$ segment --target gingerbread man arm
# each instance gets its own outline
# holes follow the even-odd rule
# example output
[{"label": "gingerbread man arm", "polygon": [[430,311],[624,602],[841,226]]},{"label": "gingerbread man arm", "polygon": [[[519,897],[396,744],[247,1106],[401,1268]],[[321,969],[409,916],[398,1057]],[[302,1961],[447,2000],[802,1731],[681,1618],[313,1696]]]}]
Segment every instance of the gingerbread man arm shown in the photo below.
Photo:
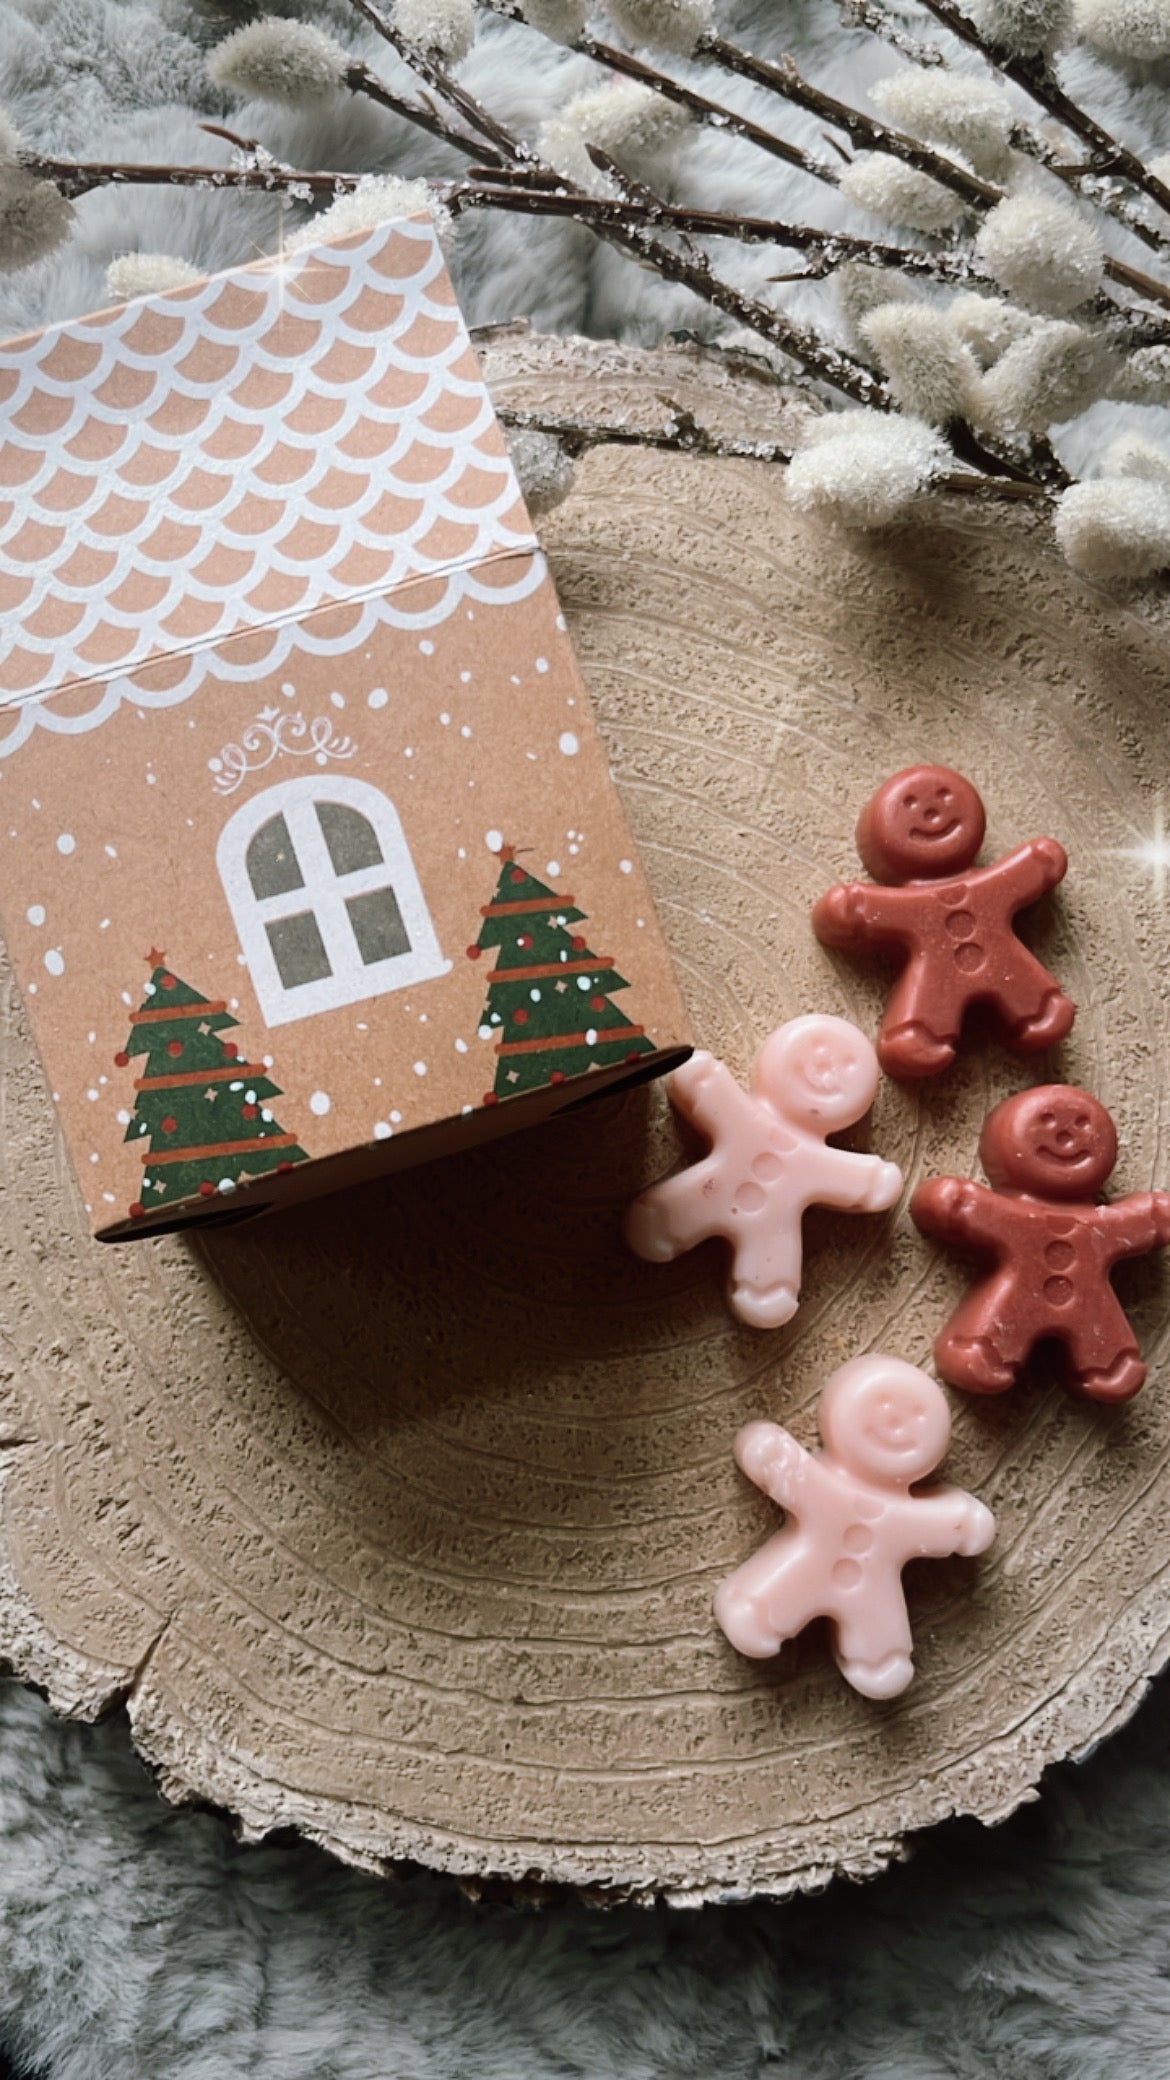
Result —
[{"label": "gingerbread man arm", "polygon": [[742,1089],[726,1065],[704,1050],[698,1050],[668,1078],[667,1089],[672,1106],[698,1130],[714,1142],[732,1122],[748,1124],[756,1117],[756,1102]]},{"label": "gingerbread man arm", "polygon": [[812,912],[813,930],[823,945],[840,948],[904,943],[913,931],[921,897],[920,891],[859,882],[831,887],[817,902]]},{"label": "gingerbread man arm", "polygon": [[939,1242],[989,1249],[1002,1245],[1004,1224],[1011,1205],[1010,1199],[968,1179],[945,1177],[928,1180],[917,1187],[910,1201],[911,1217],[922,1233]]},{"label": "gingerbread man arm", "polygon": [[970,1556],[982,1553],[991,1543],[995,1533],[995,1520],[990,1510],[974,1496],[956,1487],[943,1487],[921,1496],[911,1496],[905,1505],[906,1557],[945,1557],[955,1554]]},{"label": "gingerbread man arm", "polygon": [[1143,1254],[1152,1249],[1170,1245],[1170,1193],[1157,1191],[1130,1195],[1119,1201],[1095,1209],[1094,1220],[1105,1237],[1110,1262],[1131,1254]]},{"label": "gingerbread man arm", "polygon": [[1064,879],[1068,864],[1067,852],[1058,841],[1050,837],[1041,837],[1024,843],[987,868],[977,869],[971,877],[972,881],[1003,892],[1014,910],[1037,900]]},{"label": "gingerbread man arm", "polygon": [[884,1211],[895,1203],[902,1189],[903,1177],[898,1166],[877,1156],[825,1146],[817,1152],[815,1177],[811,1183],[812,1199],[817,1203],[858,1211]]},{"label": "gingerbread man arm", "polygon": [[818,1492],[827,1493],[833,1488],[832,1477],[814,1455],[805,1450],[791,1434],[780,1426],[766,1421],[755,1421],[742,1428],[735,1439],[734,1452],[737,1463],[748,1478],[781,1507],[799,1516],[816,1501]]}]

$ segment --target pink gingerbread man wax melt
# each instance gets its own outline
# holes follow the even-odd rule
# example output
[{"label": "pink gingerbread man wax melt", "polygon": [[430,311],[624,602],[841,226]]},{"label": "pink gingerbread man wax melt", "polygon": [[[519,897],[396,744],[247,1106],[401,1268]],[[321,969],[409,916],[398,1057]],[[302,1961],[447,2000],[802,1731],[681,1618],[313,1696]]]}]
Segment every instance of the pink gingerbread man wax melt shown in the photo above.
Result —
[{"label": "pink gingerbread man wax melt", "polygon": [[1016,1094],[995,1107],[984,1122],[978,1151],[992,1190],[966,1179],[940,1178],[921,1183],[911,1200],[911,1215],[924,1234],[984,1257],[992,1267],[974,1284],[935,1342],[937,1369],[953,1385],[989,1395],[1010,1389],[1032,1348],[1042,1339],[1056,1339],[1067,1353],[1072,1386],[1103,1403],[1130,1399],[1147,1377],[1134,1333],[1108,1278],[1117,1261],[1170,1244],[1170,1193],[1144,1191],[1106,1205],[1096,1202],[1118,1159],[1114,1120],[1097,1099],[1076,1086],[1044,1085]]},{"label": "pink gingerbread man wax melt", "polygon": [[920,1370],[894,1357],[874,1353],[849,1361],[832,1375],[821,1394],[817,1419],[825,1449],[807,1452],[787,1430],[767,1421],[750,1422],[735,1439],[735,1456],[743,1472],[793,1519],[719,1586],[714,1603],[717,1620],[732,1645],[748,1657],[767,1658],[819,1616],[831,1620],[833,1657],[849,1683],[864,1696],[881,1700],[898,1694],[911,1682],[913,1644],[900,1571],[911,1558],[982,1554],[994,1538],[995,1520],[984,1504],[963,1490],[944,1486],[913,1493],[911,1487],[935,1468],[949,1447],[950,1412],[940,1387]]},{"label": "pink gingerbread man wax melt", "polygon": [[811,913],[814,931],[824,945],[849,950],[890,947],[903,951],[907,962],[889,1000],[876,1047],[883,1068],[894,1077],[919,1078],[943,1070],[954,1058],[965,1012],[976,1001],[993,1007],[1013,1048],[1038,1052],[1065,1038],[1075,1019],[1075,1006],[1054,977],[1016,937],[1014,914],[1062,881],[1068,856],[1058,841],[1044,836],[1026,842],[990,866],[975,866],[986,828],[983,802],[971,782],[948,768],[925,764],[901,771],[883,784],[864,809],[857,827],[858,851],[875,882],[832,887]]},{"label": "pink gingerbread man wax melt", "polygon": [[798,1306],[802,1271],[801,1219],[808,1206],[822,1204],[853,1212],[882,1211],[894,1204],[902,1189],[901,1170],[880,1158],[827,1146],[825,1136],[857,1122],[872,1104],[879,1078],[878,1060],[868,1039],[847,1021],[828,1015],[808,1015],[783,1024],[764,1043],[753,1066],[750,1091],[745,1092],[722,1063],[705,1051],[698,1051],[666,1080],[671,1103],[712,1143],[709,1154],[699,1162],[643,1192],[629,1209],[624,1233],[632,1249],[646,1260],[666,1262],[714,1235],[729,1240],[733,1254],[728,1296],[732,1312],[751,1326],[773,1329],[788,1321]]}]

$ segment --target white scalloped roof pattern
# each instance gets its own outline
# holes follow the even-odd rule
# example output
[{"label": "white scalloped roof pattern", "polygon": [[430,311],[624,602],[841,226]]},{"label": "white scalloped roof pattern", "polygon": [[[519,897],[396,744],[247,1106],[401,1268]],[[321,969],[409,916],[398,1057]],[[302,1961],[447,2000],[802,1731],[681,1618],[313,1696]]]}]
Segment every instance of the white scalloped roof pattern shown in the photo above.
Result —
[{"label": "white scalloped roof pattern", "polygon": [[[197,650],[243,632],[428,579],[426,617],[441,620],[467,595],[477,564],[519,551],[527,569],[536,543],[430,222],[407,220],[63,325],[0,349],[0,705],[35,703],[19,734],[51,716],[36,696],[83,682],[107,681],[85,720],[76,707],[65,728],[92,727],[110,711],[106,696],[149,660]],[[213,669],[233,676],[221,650]]]}]

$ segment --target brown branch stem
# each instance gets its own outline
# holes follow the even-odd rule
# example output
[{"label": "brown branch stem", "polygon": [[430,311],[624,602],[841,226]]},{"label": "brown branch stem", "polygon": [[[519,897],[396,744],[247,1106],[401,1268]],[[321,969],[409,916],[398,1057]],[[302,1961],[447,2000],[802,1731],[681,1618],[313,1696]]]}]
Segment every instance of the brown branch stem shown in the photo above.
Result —
[{"label": "brown branch stem", "polygon": [[[625,422],[611,423],[496,405],[497,416],[509,428],[544,432],[558,439],[571,455],[579,455],[598,445],[639,446],[703,457],[754,461],[767,464],[788,463],[792,453],[779,442],[756,442],[715,433],[695,420],[691,411],[668,404],[670,418],[661,426],[632,426]],[[1049,500],[1053,494],[1047,487],[1034,481],[990,476],[974,472],[956,471],[934,480],[932,488],[987,499],[1010,500]]]},{"label": "brown branch stem", "polygon": [[433,109],[394,93],[366,64],[354,63],[346,73],[346,85],[351,92],[359,93],[432,137],[496,168],[506,163],[501,153],[483,138],[463,131],[449,124]]},{"label": "brown branch stem", "polygon": [[1098,172],[1113,172],[1130,182],[1166,211],[1170,212],[1170,187],[1156,178],[1136,155],[1067,94],[1043,57],[1017,58],[984,40],[974,22],[951,0],[923,0],[932,15],[957,38],[977,50],[996,69],[1026,92],[1035,102],[1087,144],[1098,159]]},{"label": "brown branch stem", "polygon": [[406,38],[372,0],[350,0],[350,4],[381,36],[415,74],[427,82],[441,98],[457,111],[473,130],[488,140],[505,162],[532,157],[527,148],[471,93],[452,77],[434,55]]}]

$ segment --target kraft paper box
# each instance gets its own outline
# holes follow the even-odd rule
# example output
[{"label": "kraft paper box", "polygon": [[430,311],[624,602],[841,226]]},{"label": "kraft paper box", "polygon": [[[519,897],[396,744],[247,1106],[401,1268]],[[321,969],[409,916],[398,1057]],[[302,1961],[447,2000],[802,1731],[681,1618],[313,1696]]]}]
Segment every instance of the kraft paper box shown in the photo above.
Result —
[{"label": "kraft paper box", "polygon": [[687,1052],[689,1030],[648,891],[535,538],[429,222],[412,219],[106,312],[0,348],[0,904],[5,932],[95,1233],[109,1241],[200,1220],[237,1218],[529,1124],[608,1085],[661,1072]]}]

